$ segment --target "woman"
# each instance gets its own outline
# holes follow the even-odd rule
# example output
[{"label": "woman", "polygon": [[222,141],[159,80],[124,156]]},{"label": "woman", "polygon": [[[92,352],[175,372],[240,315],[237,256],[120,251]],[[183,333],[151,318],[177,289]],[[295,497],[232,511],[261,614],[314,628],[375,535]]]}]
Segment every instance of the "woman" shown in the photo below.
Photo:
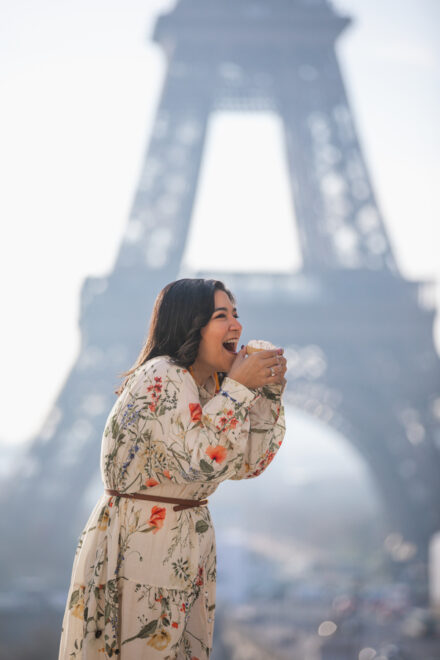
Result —
[{"label": "woman", "polygon": [[104,429],[101,453],[101,472],[106,492],[100,497],[79,538],[63,622],[59,660],[111,658],[117,655],[124,660],[173,659],[203,660],[210,656],[214,623],[216,566],[215,538],[206,499],[222,480],[252,478],[263,472],[280,447],[285,431],[281,394],[285,385],[286,362],[282,349],[257,352],[247,357],[245,348],[235,351],[242,331],[231,292],[217,280],[183,279],[168,284],[156,298],[148,338],[133,368],[123,374],[125,378]]}]

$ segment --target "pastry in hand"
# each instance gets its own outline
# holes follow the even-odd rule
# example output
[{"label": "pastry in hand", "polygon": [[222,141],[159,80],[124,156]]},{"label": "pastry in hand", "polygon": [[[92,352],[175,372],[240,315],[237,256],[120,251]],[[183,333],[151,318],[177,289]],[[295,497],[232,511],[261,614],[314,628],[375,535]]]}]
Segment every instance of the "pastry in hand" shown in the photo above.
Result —
[{"label": "pastry in hand", "polygon": [[268,341],[262,340],[252,340],[246,345],[246,350],[247,354],[249,354],[260,351],[265,350],[274,350],[278,348],[275,345]]}]

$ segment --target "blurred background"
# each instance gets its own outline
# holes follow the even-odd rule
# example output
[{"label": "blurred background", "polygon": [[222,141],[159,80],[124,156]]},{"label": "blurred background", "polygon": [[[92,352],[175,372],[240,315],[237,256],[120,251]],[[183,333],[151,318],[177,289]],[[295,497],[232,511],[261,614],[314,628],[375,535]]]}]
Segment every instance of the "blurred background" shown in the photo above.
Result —
[{"label": "blurred background", "polygon": [[56,658],[76,541],[103,487],[99,471],[100,439],[121,372],[131,366],[146,335],[153,300],[163,284],[183,276],[219,277],[236,293],[244,341],[262,337],[285,347],[289,369],[286,395],[287,436],[276,460],[259,479],[224,483],[210,499],[218,547],[218,587],[214,660],[278,659],[325,660],[433,659],[440,657],[440,450],[439,199],[436,185],[440,167],[439,4],[434,0],[208,0],[46,1],[4,0],[1,4],[0,215],[0,262],[4,316],[1,345],[3,421],[0,431],[0,497],[3,525],[0,547],[0,657],[15,660]]}]

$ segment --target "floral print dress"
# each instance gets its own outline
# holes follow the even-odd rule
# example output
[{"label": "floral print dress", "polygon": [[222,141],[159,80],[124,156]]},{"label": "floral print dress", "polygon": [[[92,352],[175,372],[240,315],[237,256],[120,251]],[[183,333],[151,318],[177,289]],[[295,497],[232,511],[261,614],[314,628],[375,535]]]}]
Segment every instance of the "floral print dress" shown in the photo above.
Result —
[{"label": "floral print dress", "polygon": [[[175,511],[172,504],[102,494],[97,502],[78,540],[62,626],[59,660],[94,660],[118,657],[123,660],[166,659],[206,660],[211,654],[215,611],[216,551],[214,530],[207,505]],[[167,355],[146,361],[134,371],[110,412],[103,433],[101,453],[101,473],[104,487],[124,492],[190,499],[204,499],[215,491],[221,481],[256,477],[266,469],[281,445],[285,431],[281,384],[252,390],[226,376],[217,394],[213,378],[202,388],[187,370],[173,364]]]}]

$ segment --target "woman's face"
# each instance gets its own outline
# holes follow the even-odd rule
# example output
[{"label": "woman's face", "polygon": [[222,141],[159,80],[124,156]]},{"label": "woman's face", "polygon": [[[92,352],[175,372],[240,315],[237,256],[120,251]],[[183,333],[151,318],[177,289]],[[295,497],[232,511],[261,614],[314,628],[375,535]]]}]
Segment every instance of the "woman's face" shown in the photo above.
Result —
[{"label": "woman's face", "polygon": [[[215,290],[214,311],[208,324],[201,329],[201,339],[197,359],[197,363],[205,369],[213,372],[215,371],[228,372],[236,358],[237,346],[242,330],[242,326],[238,320],[237,311],[227,294],[223,291]],[[227,347],[224,345],[228,342]]]}]

